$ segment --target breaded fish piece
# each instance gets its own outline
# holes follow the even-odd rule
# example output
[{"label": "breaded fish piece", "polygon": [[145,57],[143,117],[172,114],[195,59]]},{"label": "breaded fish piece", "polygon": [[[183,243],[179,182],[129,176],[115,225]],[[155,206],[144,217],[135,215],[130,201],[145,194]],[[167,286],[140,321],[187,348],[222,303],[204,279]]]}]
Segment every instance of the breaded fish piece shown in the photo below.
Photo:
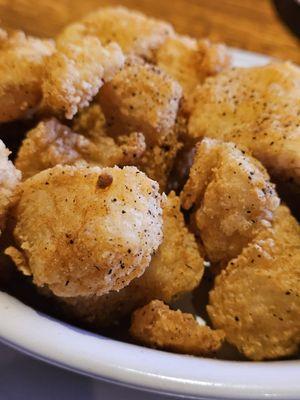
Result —
[{"label": "breaded fish piece", "polygon": [[158,191],[158,184],[134,167],[114,168],[106,168],[79,166],[63,166],[59,165],[38,174],[22,183],[18,202],[12,211],[12,215],[15,220],[14,236],[17,248],[8,248],[5,253],[11,256],[22,272],[33,277],[33,281],[37,286],[49,288],[55,295],[68,297],[75,296],[102,295],[112,290],[119,290],[125,287],[135,278],[143,274],[162,240],[162,198]]},{"label": "breaded fish piece", "polygon": [[43,101],[41,107],[44,111],[60,116],[62,115],[71,120],[78,110],[89,105],[93,98],[98,92],[104,81],[111,79],[116,72],[123,66],[125,59],[120,47],[115,43],[111,43],[104,47],[99,40],[99,39],[93,36],[85,36],[65,41],[60,41],[57,45],[57,51],[46,61],[44,71],[44,77],[42,86],[43,94]]},{"label": "breaded fish piece", "polygon": [[188,101],[195,90],[196,86],[204,81],[208,76],[212,76],[217,74],[230,65],[230,57],[226,47],[222,44],[213,44],[207,39],[198,40],[185,36],[175,35],[169,38],[160,46],[155,54],[154,61],[158,66],[179,82],[182,86],[185,100]]},{"label": "breaded fish piece", "polygon": [[243,68],[233,68],[207,80],[203,85],[198,87],[189,124],[189,133],[192,138],[210,137],[226,141],[230,141],[248,148],[255,157],[259,159],[271,174],[282,179],[292,179],[296,182],[300,182],[300,68],[288,62],[277,62],[263,67]]},{"label": "breaded fish piece", "polygon": [[197,147],[193,165],[190,172],[189,178],[181,194],[182,205],[187,210],[194,206],[194,217],[196,226],[199,231],[205,250],[210,261],[225,263],[239,254],[242,250],[253,238],[259,229],[270,225],[273,217],[273,213],[277,208],[280,202],[274,187],[270,182],[267,172],[259,162],[244,151],[239,150],[233,143],[226,143],[213,139],[205,138]]},{"label": "breaded fish piece", "polygon": [[171,351],[177,353],[189,354],[197,356],[206,356],[215,353],[222,345],[224,338],[224,332],[220,330],[215,331],[207,326],[200,325],[193,316],[192,314],[184,313],[179,310],[174,311],[162,302],[158,300],[154,300],[147,305],[135,311],[132,316],[130,331],[131,336],[138,342],[150,347]]},{"label": "breaded fish piece", "polygon": [[41,77],[45,58],[49,56],[53,53],[55,47],[53,40],[40,39],[30,36],[26,36],[22,31],[17,31],[9,35],[1,29],[0,50],[0,123],[11,121],[18,119],[25,118],[37,108],[42,97],[41,82]]},{"label": "breaded fish piece", "polygon": [[[132,151],[126,150],[127,157],[126,158],[128,165],[135,165],[148,176],[159,183],[161,192],[166,191],[169,181],[170,173],[173,168],[176,156],[183,145],[180,139],[176,129],[170,131],[164,138],[159,140],[157,144],[145,143],[144,138],[141,134],[138,136],[139,140],[137,144],[132,146]],[[106,119],[99,104],[96,103],[79,113],[73,124],[73,128],[77,131],[97,142],[99,146],[102,141],[98,140],[99,136],[103,136],[102,142],[107,136],[107,141],[115,140],[118,144],[120,139],[118,135],[110,135],[110,128],[107,124]],[[109,155],[109,150],[104,149],[100,154]],[[116,165],[124,165],[119,160]]]},{"label": "breaded fish piece", "polygon": [[117,42],[125,53],[134,54],[143,57],[151,57],[152,51],[157,48],[164,42],[166,38],[173,35],[174,31],[171,25],[164,21],[148,17],[139,12],[130,10],[124,7],[108,7],[104,8],[100,8],[86,16],[79,22],[66,27],[57,40],[63,40],[71,38],[75,36],[93,35],[99,38],[104,45],[108,44],[112,42]]},{"label": "breaded fish piece", "polygon": [[66,313],[99,328],[113,324],[123,317],[130,314],[133,310],[146,304],[154,299],[160,299],[167,303],[177,300],[182,295],[191,291],[199,285],[204,271],[203,259],[201,255],[194,236],[185,226],[184,217],[180,210],[180,200],[172,191],[168,196],[163,207],[163,241],[158,250],[152,259],[150,265],[142,276],[133,280],[128,286],[118,292],[113,292],[100,297],[94,296],[63,299],[63,306]]},{"label": "breaded fish piece", "polygon": [[225,329],[226,339],[252,360],[273,359],[296,354],[299,348],[300,340],[300,231],[299,225],[286,206],[280,206],[276,212],[273,228],[262,231],[243,251],[237,258],[231,261],[227,267],[216,279],[214,290],[210,294],[210,303],[208,310],[211,320],[216,328]]},{"label": "breaded fish piece", "polygon": [[41,122],[34,128],[28,132],[19,149],[16,161],[16,166],[21,172],[24,180],[48,168],[51,168],[58,164],[63,164],[72,165],[80,161],[93,165],[104,167],[122,166],[135,164],[137,158],[141,156],[145,149],[145,143],[144,136],[139,133],[132,133],[129,135],[120,136],[115,139],[107,136],[99,136],[96,138],[89,138],[74,132],[68,127],[62,124],[55,117]]},{"label": "breaded fish piece", "polygon": [[130,58],[123,69],[115,75],[113,79],[102,87],[98,97],[99,101],[111,130],[115,133],[136,131],[141,132],[146,136],[147,143],[156,144],[165,137],[174,127],[180,100],[182,94],[182,90],[179,84],[156,66],[145,63],[140,60]]},{"label": "breaded fish piece", "polygon": [[0,235],[5,227],[5,223],[8,210],[15,198],[15,193],[18,186],[21,180],[21,173],[8,158],[10,152],[5,146],[2,140],[0,140]]}]

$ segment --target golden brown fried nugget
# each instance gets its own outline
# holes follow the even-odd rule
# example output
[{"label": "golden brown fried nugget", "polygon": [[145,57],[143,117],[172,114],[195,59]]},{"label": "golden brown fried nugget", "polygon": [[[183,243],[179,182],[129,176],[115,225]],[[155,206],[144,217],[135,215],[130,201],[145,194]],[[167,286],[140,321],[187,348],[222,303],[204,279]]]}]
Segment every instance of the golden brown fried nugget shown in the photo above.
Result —
[{"label": "golden brown fried nugget", "polygon": [[281,206],[276,213],[273,229],[262,231],[237,258],[231,261],[227,267],[216,279],[214,290],[210,294],[210,304],[207,309],[215,327],[224,329],[228,341],[234,345],[249,358],[254,360],[273,359],[297,353],[300,342],[300,226],[285,206]]},{"label": "golden brown fried nugget", "polygon": [[220,330],[215,331],[206,326],[199,325],[192,314],[182,313],[180,310],[174,311],[162,302],[158,300],[154,300],[142,308],[135,311],[132,316],[132,320],[130,329],[130,333],[133,338],[144,345],[174,352],[199,356],[210,355],[218,350],[221,346],[224,339],[224,333]]},{"label": "golden brown fried nugget", "polygon": [[4,229],[5,225],[6,216],[9,208],[11,204],[15,198],[15,191],[21,180],[21,172],[15,168],[15,167],[8,157],[10,152],[5,146],[1,139],[0,141],[0,233]]},{"label": "golden brown fried nugget", "polygon": [[120,136],[116,139],[106,136],[99,136],[91,139],[80,134],[74,132],[68,127],[62,124],[56,118],[52,118],[41,122],[35,128],[28,132],[26,137],[22,143],[16,159],[16,167],[22,171],[23,179],[26,179],[48,168],[53,167],[58,164],[63,164],[71,165],[81,161],[93,165],[104,167],[122,166],[135,164],[137,158],[145,151],[145,141],[143,135],[139,133],[132,133],[129,135]]},{"label": "golden brown fried nugget", "polygon": [[261,67],[231,69],[207,80],[197,91],[194,107],[189,123],[189,133],[194,138],[200,138],[205,136],[233,142],[246,147],[263,163],[270,173],[281,178],[290,178],[300,183],[300,68],[288,62],[280,62]]},{"label": "golden brown fried nugget", "polygon": [[268,174],[259,162],[244,151],[239,150],[233,143],[226,143],[212,139],[205,138],[197,147],[193,165],[187,182],[181,195],[183,208],[189,209],[194,205],[195,212],[194,216],[196,226],[200,233],[205,249],[210,261],[215,262],[228,262],[231,258],[236,257],[253,238],[259,229],[269,225],[273,217],[273,213],[277,208],[280,201],[276,193],[274,186],[270,183]]},{"label": "golden brown fried nugget", "polygon": [[19,200],[13,211],[15,222],[14,235],[17,249],[7,249],[6,254],[11,255],[19,268],[24,272],[33,276],[34,283],[38,286],[46,286],[57,296],[74,296],[101,295],[113,290],[119,290],[128,285],[132,279],[141,275],[149,265],[152,256],[162,241],[162,220],[161,197],[158,192],[158,184],[134,167],[114,168],[107,168],[71,166],[57,166],[40,173],[22,183]]},{"label": "golden brown fried nugget", "polygon": [[141,13],[136,11],[131,11],[124,7],[105,7],[91,13],[85,17],[78,23],[72,24],[66,27],[59,37],[59,40],[66,40],[75,36],[90,35],[97,36],[101,41],[105,45],[113,42],[117,42],[125,53],[131,53],[143,57],[150,57],[153,50],[160,46],[168,36],[173,35],[174,31],[171,25],[163,21],[148,17]]},{"label": "golden brown fried nugget", "polygon": [[154,61],[157,65],[180,83],[183,89],[185,99],[189,100],[195,89],[198,84],[203,82],[206,77],[217,74],[230,65],[230,58],[225,46],[221,44],[213,44],[207,39],[198,40],[185,36],[175,35],[166,40],[158,49],[155,55]]},{"label": "golden brown fried nugget", "polygon": [[146,137],[147,143],[156,144],[165,137],[174,127],[182,91],[180,85],[156,66],[144,63],[135,59],[131,59],[123,69],[115,75],[113,79],[104,85],[99,94],[98,99],[102,107],[111,131],[116,133],[138,131],[143,133]]},{"label": "golden brown fried nugget", "polygon": [[45,58],[53,53],[54,49],[54,42],[51,40],[44,40],[25,35],[22,31],[18,31],[9,36],[3,30],[0,42],[0,123],[27,117],[32,111],[36,109],[42,97],[41,84],[41,77]]},{"label": "golden brown fried nugget", "polygon": [[[163,208],[163,227],[164,239],[156,254],[153,258],[150,267],[139,281],[144,291],[147,286],[149,294],[148,297],[155,295],[156,298],[169,302],[183,294],[192,291],[200,282],[204,271],[203,258],[202,258],[194,236],[186,227],[183,214],[180,210],[180,200],[173,191],[168,195],[166,203]],[[139,285],[136,279],[137,286]]]},{"label": "golden brown fried nugget", "polygon": [[[145,143],[143,135],[139,134],[136,141],[132,143],[132,147],[123,150],[123,156],[129,165],[135,165],[148,176],[159,183],[161,192],[166,191],[171,171],[174,165],[175,159],[178,152],[182,146],[181,142],[178,138],[178,134],[175,127],[174,131],[170,131],[167,135],[156,144]],[[116,135],[110,135],[110,128],[107,124],[106,119],[99,104],[94,104],[79,113],[73,124],[73,128],[77,131],[97,142],[100,151],[102,142],[115,140],[117,145],[116,150],[120,151],[120,136]],[[111,159],[116,159],[116,165],[122,165],[126,164],[122,160],[122,153],[118,159],[108,155],[114,150],[113,146],[108,149],[104,148],[101,152],[102,156],[107,155],[108,161]],[[104,137],[99,141],[99,136]],[[128,136],[124,135],[124,139]]]},{"label": "golden brown fried nugget", "polygon": [[91,36],[85,36],[65,41],[60,41],[57,46],[57,51],[49,58],[45,64],[43,86],[43,98],[42,109],[57,115],[64,115],[67,119],[72,119],[79,109],[88,106],[103,84],[104,80],[109,80],[123,65],[125,60],[122,52],[119,46],[115,43],[111,43],[104,48],[98,38]]},{"label": "golden brown fried nugget", "polygon": [[163,241],[157,252],[153,257],[149,266],[141,277],[135,279],[126,287],[118,292],[112,292],[103,296],[77,297],[63,300],[66,313],[99,327],[115,323],[122,317],[128,315],[135,309],[146,304],[154,299],[160,299],[167,303],[177,299],[183,294],[191,291],[198,286],[204,271],[203,259],[199,251],[194,235],[186,228],[183,215],[180,210],[180,200],[174,193],[170,193],[163,207]]}]

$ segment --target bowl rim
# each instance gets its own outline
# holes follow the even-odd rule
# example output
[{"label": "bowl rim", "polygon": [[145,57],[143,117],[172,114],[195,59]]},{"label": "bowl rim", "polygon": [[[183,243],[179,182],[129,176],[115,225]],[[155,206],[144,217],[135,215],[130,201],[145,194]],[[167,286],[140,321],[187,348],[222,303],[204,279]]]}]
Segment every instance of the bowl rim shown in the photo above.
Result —
[{"label": "bowl rim", "polygon": [[198,398],[231,399],[260,399],[273,398],[294,400],[299,399],[300,389],[300,361],[295,360],[287,361],[254,362],[246,361],[229,361],[201,358],[174,354],[162,351],[150,349],[112,339],[83,330],[48,316],[29,307],[7,293],[0,292],[0,314],[2,323],[0,325],[0,340],[10,346],[22,352],[49,363],[94,378],[154,392]]},{"label": "bowl rim", "polygon": [[[299,400],[300,392],[300,360],[259,362],[215,360],[176,354],[146,348],[136,345],[122,342],[89,332],[55,319],[29,307],[7,293],[0,291],[0,341],[24,353],[46,362],[90,377],[144,390],[154,392],[194,398],[221,399],[247,399],[256,400],[270,398],[293,400]],[[265,64],[271,59],[266,56],[237,49],[231,49],[234,65],[245,67]]]}]

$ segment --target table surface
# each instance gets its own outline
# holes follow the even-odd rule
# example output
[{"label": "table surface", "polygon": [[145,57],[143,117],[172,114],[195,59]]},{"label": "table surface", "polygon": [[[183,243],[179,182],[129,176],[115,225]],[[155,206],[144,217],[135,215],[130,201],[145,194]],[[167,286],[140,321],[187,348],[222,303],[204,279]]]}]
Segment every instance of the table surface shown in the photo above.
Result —
[{"label": "table surface", "polygon": [[6,27],[21,28],[30,33],[43,36],[53,36],[66,24],[101,5],[115,5],[120,4],[140,10],[156,17],[163,18],[173,23],[177,30],[181,33],[188,34],[198,37],[209,37],[214,40],[225,42],[229,45],[266,54],[300,63],[300,42],[281,22],[277,16],[270,0],[165,0],[159,1],[153,0],[38,0],[0,0],[0,22]]}]

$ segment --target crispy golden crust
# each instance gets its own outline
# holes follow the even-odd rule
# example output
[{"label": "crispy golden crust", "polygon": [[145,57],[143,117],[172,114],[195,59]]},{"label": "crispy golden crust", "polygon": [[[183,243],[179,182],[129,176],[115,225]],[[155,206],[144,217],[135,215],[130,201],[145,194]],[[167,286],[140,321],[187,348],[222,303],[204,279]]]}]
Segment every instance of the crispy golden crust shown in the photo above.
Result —
[{"label": "crispy golden crust", "polygon": [[106,119],[102,109],[100,105],[95,102],[88,107],[82,110],[76,115],[72,121],[72,127],[74,131],[79,133],[89,138],[97,140],[100,136],[108,136]]},{"label": "crispy golden crust", "polygon": [[232,69],[207,80],[197,91],[193,111],[189,123],[189,133],[194,138],[200,138],[205,136],[233,142],[246,147],[258,158],[271,173],[282,178],[293,178],[296,182],[300,182],[300,116],[299,112],[300,106],[300,68],[290,63],[279,62],[262,67]]},{"label": "crispy golden crust", "polygon": [[213,76],[218,74],[222,71],[230,66],[231,62],[231,57],[226,46],[221,43],[213,43],[207,39],[198,40],[198,61],[200,65],[200,69],[203,76],[204,76],[203,80],[209,76]]},{"label": "crispy golden crust", "polygon": [[200,233],[205,249],[210,261],[223,263],[238,255],[242,250],[253,238],[260,228],[271,225],[273,214],[280,202],[274,187],[270,182],[268,174],[259,162],[249,155],[239,149],[232,143],[226,143],[212,139],[204,139],[197,147],[194,163],[191,169],[189,178],[181,195],[183,208],[188,209],[195,205],[195,220],[196,226]]},{"label": "crispy golden crust", "polygon": [[34,128],[28,132],[19,149],[16,161],[16,166],[21,172],[24,180],[48,168],[53,167],[58,164],[73,164],[78,161],[83,159],[84,151],[88,151],[91,145],[89,140],[80,135],[73,132],[66,126],[61,124],[58,120],[53,118],[41,122]]},{"label": "crispy golden crust", "polygon": [[135,54],[142,57],[150,57],[153,50],[160,46],[167,37],[171,36],[174,32],[171,25],[163,21],[147,17],[143,14],[139,12],[129,10],[124,7],[109,7],[105,8],[101,8],[83,18],[81,22],[69,25],[59,36],[59,40],[65,40],[71,37],[86,35],[94,35],[98,37],[102,43],[107,44],[113,42],[117,42],[125,53]]},{"label": "crispy golden crust", "polygon": [[180,85],[158,68],[152,65],[144,63],[135,59],[131,59],[123,69],[109,82],[104,85],[99,94],[99,101],[102,107],[111,131],[116,133],[138,131],[143,133],[149,143],[156,144],[166,136],[174,127],[177,113],[182,92]]},{"label": "crispy golden crust", "polygon": [[154,300],[142,308],[135,311],[132,316],[130,331],[131,336],[137,341],[147,346],[184,354],[189,354],[197,356],[210,355],[218,350],[221,346],[224,339],[224,333],[220,330],[215,331],[206,326],[199,325],[192,314],[182,313],[180,310],[174,311],[162,302],[158,300]]},{"label": "crispy golden crust", "polygon": [[199,283],[204,272],[203,259],[200,254],[194,235],[187,230],[180,208],[180,202],[178,197],[170,193],[163,207],[163,233],[164,239],[157,252],[153,257],[150,265],[142,276],[133,280],[128,286],[118,292],[113,292],[100,297],[80,297],[65,299],[63,306],[66,313],[74,316],[79,319],[90,323],[94,326],[99,327],[115,323],[122,317],[127,315],[135,309],[146,304],[154,299],[159,299],[169,303],[178,298],[183,294],[192,291]]},{"label": "crispy golden crust", "polygon": [[15,167],[8,157],[10,152],[5,146],[1,139],[0,141],[0,233],[4,229],[6,217],[8,210],[15,198],[15,192],[20,182],[21,178],[21,172],[15,168]]},{"label": "crispy golden crust", "polygon": [[37,127],[29,131],[20,148],[16,160],[16,167],[22,171],[23,178],[26,179],[48,168],[53,167],[58,164],[64,164],[71,165],[80,161],[85,162],[91,165],[106,167],[129,165],[135,164],[137,160],[145,150],[145,141],[143,135],[139,133],[131,133],[130,135],[120,136],[116,139],[106,136],[102,136],[89,138],[74,132],[70,128],[60,123],[55,117],[41,122],[37,126]]},{"label": "crispy golden crust", "polygon": [[46,57],[52,54],[54,50],[54,44],[52,40],[44,40],[25,35],[22,31],[13,32],[9,37],[4,30],[2,33],[0,43],[0,123],[11,121],[17,119],[24,118],[37,108],[42,96],[41,85],[41,76],[44,62]]},{"label": "crispy golden crust", "polygon": [[206,77],[215,75],[230,65],[230,58],[225,46],[221,44],[213,44],[207,39],[198,40],[185,36],[175,35],[166,40],[158,49],[155,55],[154,61],[157,65],[180,83],[183,89],[185,100],[189,100],[198,84],[202,83]]},{"label": "crispy golden crust", "polygon": [[[178,134],[175,129],[171,131],[162,139],[157,144],[145,143],[144,136],[140,134],[138,136],[139,140],[132,143],[131,147],[124,150],[126,157],[122,155],[128,165],[135,165],[149,177],[159,183],[161,192],[166,191],[170,172],[173,167],[176,155],[182,146],[181,142],[178,138]],[[99,145],[99,151],[103,157],[107,156],[107,163],[115,159],[117,165],[126,165],[121,156],[117,159],[110,154],[115,149],[112,147],[106,149],[102,144],[114,140],[117,146],[115,151],[121,151],[120,145],[122,142],[122,137],[125,139],[127,135],[121,136],[115,134],[111,134],[111,128],[107,122],[100,105],[96,103],[79,113],[73,124],[74,130],[80,132],[85,136],[90,138]],[[120,129],[124,129],[124,127],[120,126]],[[109,167],[111,164],[107,164]]]},{"label": "crispy golden crust", "polygon": [[87,106],[98,92],[104,81],[111,79],[116,72],[123,66],[125,60],[122,52],[119,46],[115,43],[111,43],[104,48],[98,38],[91,36],[84,36],[78,38],[60,41],[57,46],[57,51],[46,61],[44,71],[44,77],[42,86],[43,94],[43,101],[41,106],[44,111],[57,115],[64,115],[67,119],[72,119],[79,109]]},{"label": "crispy golden crust", "polygon": [[[180,210],[180,199],[172,191],[168,196],[163,209],[163,219],[164,225],[163,227],[164,239],[158,251],[152,260],[150,268],[146,272],[139,280],[144,292],[148,286],[149,293],[148,300],[152,295],[151,299],[155,298],[170,302],[184,293],[192,291],[200,282],[204,271],[203,260],[200,254],[194,235],[186,228],[183,214]],[[136,279],[136,284],[139,285]]]},{"label": "crispy golden crust", "polygon": [[40,173],[24,182],[21,186],[19,201],[12,212],[16,222],[14,235],[17,247],[27,260],[28,268],[33,277],[34,283],[39,286],[48,286],[51,291],[58,296],[102,295],[112,290],[119,290],[128,285],[131,280],[141,275],[148,266],[162,239],[162,222],[161,197],[158,192],[158,185],[134,167],[112,168],[58,166]]},{"label": "crispy golden crust", "polygon": [[158,144],[154,145],[148,144],[145,151],[137,161],[137,166],[143,171],[152,179],[158,182],[160,187],[161,192],[166,191],[168,185],[170,173],[174,165],[175,159],[178,152],[182,147],[182,143],[179,141],[175,132],[171,132]]},{"label": "crispy golden crust", "polygon": [[300,342],[300,274],[299,270],[300,256],[300,226],[286,207],[282,206],[277,211],[273,229],[265,230],[247,247],[243,251],[241,255],[232,261],[228,266],[216,279],[215,288],[210,294],[209,314],[215,327],[224,329],[228,341],[233,344],[248,357],[254,360],[273,359],[297,353]]}]

